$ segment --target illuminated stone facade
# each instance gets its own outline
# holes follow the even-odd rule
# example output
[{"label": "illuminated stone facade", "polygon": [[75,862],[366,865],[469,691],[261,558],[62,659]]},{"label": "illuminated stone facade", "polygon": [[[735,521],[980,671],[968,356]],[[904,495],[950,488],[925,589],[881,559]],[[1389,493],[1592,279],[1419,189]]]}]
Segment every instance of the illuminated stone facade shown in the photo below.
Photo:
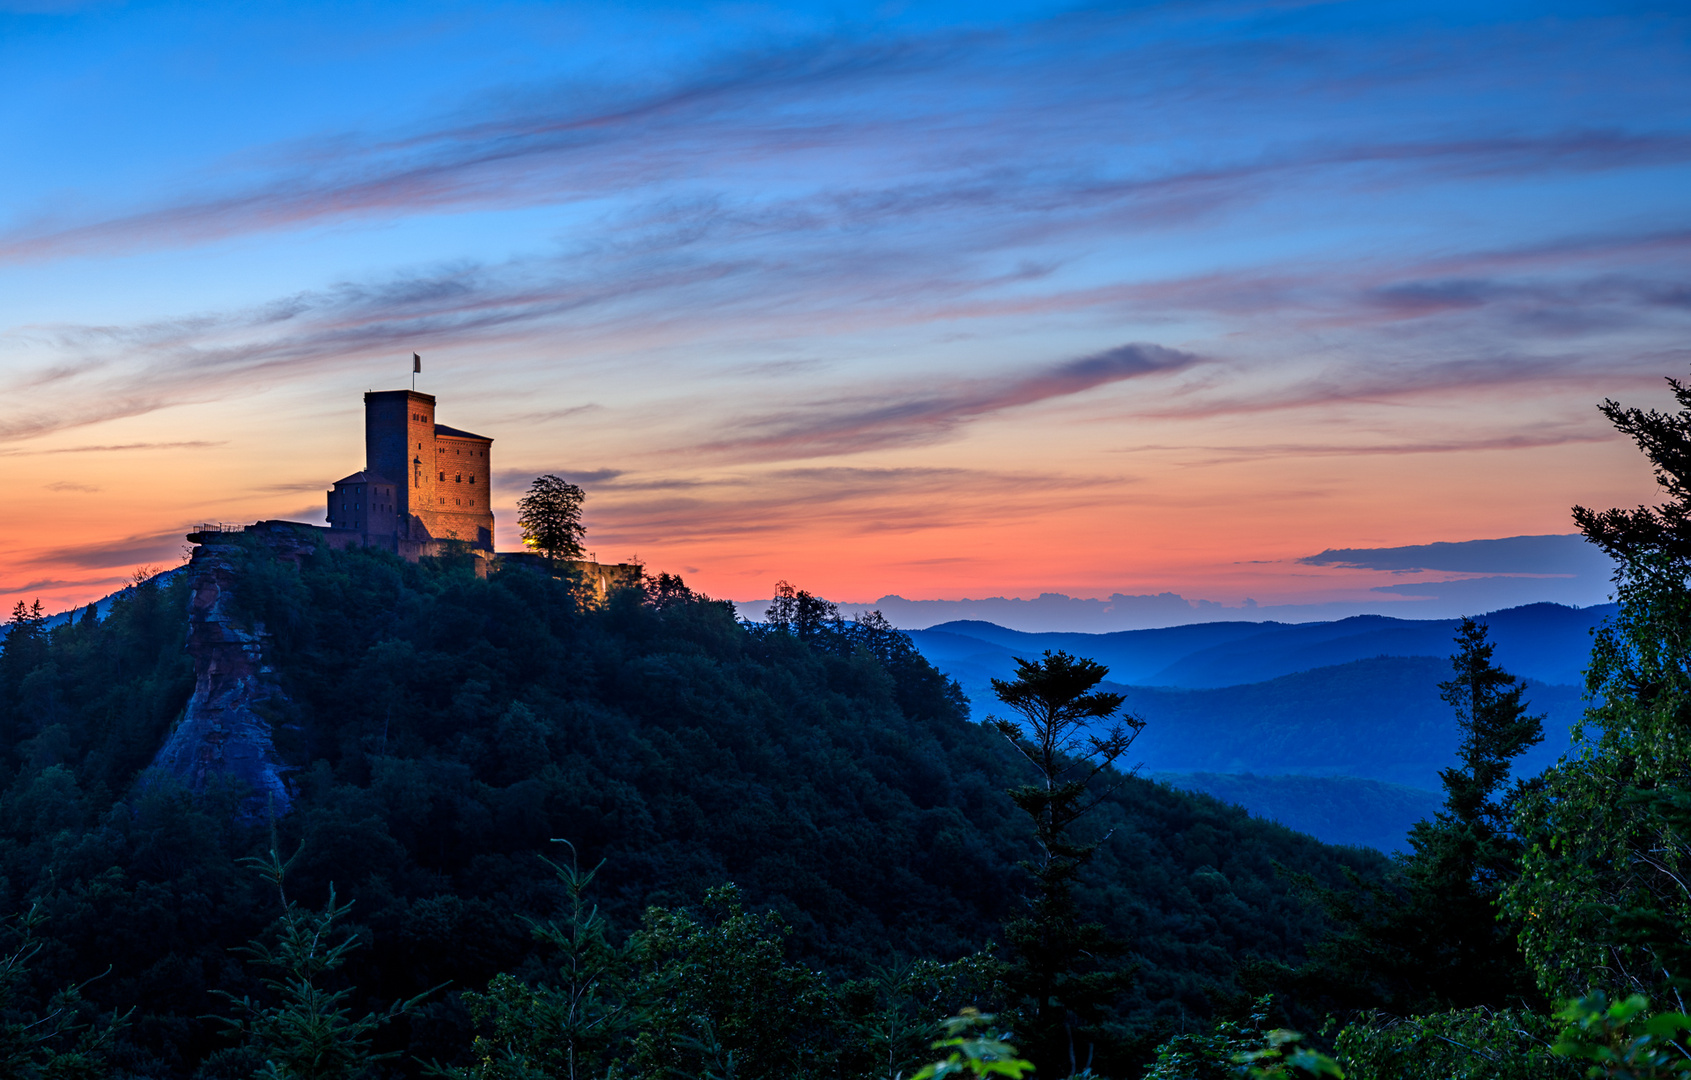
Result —
[{"label": "illuminated stone facade", "polygon": [[328,495],[328,521],[334,547],[356,543],[390,550],[411,559],[440,552],[443,540],[461,542],[474,550],[492,553],[494,521],[490,499],[492,439],[435,423],[435,396],[408,390],[369,392],[365,396],[366,468],[336,482]]}]

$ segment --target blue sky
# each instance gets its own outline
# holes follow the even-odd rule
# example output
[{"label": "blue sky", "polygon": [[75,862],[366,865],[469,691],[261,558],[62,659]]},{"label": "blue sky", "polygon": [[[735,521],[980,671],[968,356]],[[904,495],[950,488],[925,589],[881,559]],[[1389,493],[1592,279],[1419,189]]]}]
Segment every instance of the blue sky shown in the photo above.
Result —
[{"label": "blue sky", "polygon": [[[635,554],[732,596],[759,595],[779,576],[838,596],[1181,595],[1223,603],[1393,602],[1385,571],[1299,562],[1318,551],[1566,532],[1569,503],[1631,504],[1652,497],[1648,473],[1591,408],[1603,396],[1662,402],[1660,376],[1686,371],[1691,302],[1691,24],[1682,5],[1302,4],[772,6],[0,4],[0,444],[18,491],[0,588],[77,599],[176,549],[188,520],[321,516],[323,487],[358,465],[358,393],[404,382],[408,354],[422,351],[444,422],[493,435],[504,479],[501,544],[514,545],[508,504],[536,472],[564,471],[589,486],[589,527],[608,558]],[[75,564],[56,554],[64,527],[96,536]]]}]

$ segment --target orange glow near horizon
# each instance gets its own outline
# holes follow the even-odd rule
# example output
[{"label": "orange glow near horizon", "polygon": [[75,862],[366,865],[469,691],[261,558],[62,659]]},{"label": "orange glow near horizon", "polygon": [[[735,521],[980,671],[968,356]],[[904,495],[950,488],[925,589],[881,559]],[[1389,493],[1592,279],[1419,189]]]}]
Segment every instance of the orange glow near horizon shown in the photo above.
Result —
[{"label": "orange glow near horizon", "polygon": [[[473,370],[430,377],[442,422],[493,435],[495,471],[508,477],[495,500],[500,550],[520,549],[513,508],[521,477],[556,471],[579,477],[587,492],[588,547],[603,561],[640,560],[652,570],[679,573],[702,592],[745,601],[768,595],[779,578],[850,605],[893,594],[912,599],[1175,593],[1232,606],[1370,600],[1369,589],[1401,579],[1392,573],[1298,564],[1298,559],[1329,548],[1362,548],[1571,531],[1570,504],[1630,505],[1656,498],[1643,458],[1591,411],[1587,440],[1517,448],[1394,450],[1386,439],[1346,454],[1284,436],[1340,422],[1251,417],[1243,424],[1111,416],[1125,403],[1102,396],[1081,414],[995,417],[929,445],[802,461],[702,461],[672,426],[621,430],[615,417],[582,414],[553,421],[501,420],[521,403],[454,393],[453,384],[474,387]],[[16,508],[0,531],[9,600],[40,598],[51,611],[83,604],[121,587],[138,566],[166,567],[181,557],[191,523],[281,518],[321,524],[328,483],[362,466],[362,408],[357,391],[326,397],[319,412],[308,393],[263,394],[63,432],[9,458]],[[1460,436],[1461,404],[1433,401],[1418,406]]]},{"label": "orange glow near horizon", "polygon": [[[1687,35],[1664,32],[1658,14],[1469,5],[1457,19],[1411,6],[1152,6],[1134,9],[908,5],[849,13],[825,6],[436,8],[377,4],[349,12],[307,4],[210,20],[161,5],[76,5],[5,17],[6,86],[32,108],[0,113],[11,169],[0,169],[0,443],[8,504],[0,523],[0,603],[83,604],[122,585],[138,566],[175,563],[195,521],[323,520],[327,486],[363,465],[361,393],[407,385],[414,351],[443,423],[492,436],[499,545],[515,548],[514,501],[536,474],[560,473],[587,489],[588,546],[604,560],[633,558],[737,602],[768,596],[780,578],[837,601],[1170,594],[1231,607],[1352,604],[1407,611],[1430,576],[1305,564],[1318,552],[1572,532],[1569,505],[1629,506],[1658,500],[1646,464],[1593,407],[1602,399],[1670,406],[1662,378],[1691,368],[1691,151]],[[1538,596],[1509,579],[1486,603]],[[1542,597],[1577,595],[1547,579]]]}]

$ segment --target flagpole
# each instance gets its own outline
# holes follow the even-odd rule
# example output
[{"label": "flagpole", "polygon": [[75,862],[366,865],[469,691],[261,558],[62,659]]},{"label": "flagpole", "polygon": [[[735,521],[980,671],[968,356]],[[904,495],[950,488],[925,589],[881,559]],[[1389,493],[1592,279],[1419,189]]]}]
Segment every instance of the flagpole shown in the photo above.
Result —
[{"label": "flagpole", "polygon": [[413,366],[412,391],[415,392],[415,386],[416,374],[420,372],[421,364],[419,353],[413,353]]}]

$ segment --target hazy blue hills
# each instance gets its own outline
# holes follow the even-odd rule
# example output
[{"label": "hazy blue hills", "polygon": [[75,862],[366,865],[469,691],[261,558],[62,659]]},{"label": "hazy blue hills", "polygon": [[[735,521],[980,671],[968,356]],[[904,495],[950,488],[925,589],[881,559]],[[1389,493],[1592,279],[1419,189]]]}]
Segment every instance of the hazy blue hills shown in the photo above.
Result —
[{"label": "hazy blue hills", "polygon": [[[1113,680],[1124,683],[1202,688],[1242,684],[1374,656],[1449,656],[1455,620],[1410,620],[1363,614],[1337,621],[1299,624],[1220,622],[1099,634],[1017,631],[980,621],[957,621],[910,633],[929,659],[967,684],[964,671],[998,674],[1012,670],[1011,655],[1035,656],[1049,648],[1089,656],[1110,667]],[[1495,611],[1484,616],[1497,647],[1497,661],[1515,674],[1548,683],[1581,685],[1591,643],[1591,631],[1615,610],[1614,604],[1579,608],[1543,603]]]},{"label": "hazy blue hills", "polygon": [[[1123,686],[1112,687],[1127,696],[1127,707],[1148,721],[1133,750],[1148,770],[1162,772],[1220,772],[1352,776],[1437,790],[1439,769],[1454,763],[1459,734],[1452,710],[1440,700],[1437,683],[1449,675],[1448,661],[1427,657],[1376,657],[1245,685],[1201,690]],[[1580,714],[1580,693],[1576,688],[1531,682],[1528,693],[1534,710],[1547,713],[1545,742],[1522,757],[1521,768],[1528,773],[1539,771],[1567,749],[1570,727]]]},{"label": "hazy blue hills", "polygon": [[[961,683],[978,718],[1003,710],[991,692],[990,678],[1011,676],[1015,658],[1060,648],[1110,666],[1110,684],[1148,724],[1133,753],[1149,774],[1180,774],[1179,786],[1200,790],[1333,843],[1397,848],[1409,826],[1439,804],[1439,770],[1453,763],[1459,735],[1453,713],[1439,697],[1438,683],[1448,677],[1455,621],[1361,616],[1325,623],[1213,623],[1100,634],[1020,632],[980,621],[958,621],[910,634],[930,661]],[[1545,741],[1518,762],[1521,775],[1536,773],[1562,755],[1583,708],[1580,688],[1594,628],[1613,612],[1613,605],[1585,608],[1537,603],[1485,615],[1500,664],[1528,680],[1532,708],[1547,715]]]},{"label": "hazy blue hills", "polygon": [[1415,822],[1431,817],[1443,804],[1441,795],[1424,789],[1351,777],[1275,776],[1217,773],[1158,773],[1151,778],[1180,789],[1207,794],[1230,804],[1244,807],[1256,815],[1332,843],[1374,848],[1382,851],[1407,850],[1406,835]]}]

